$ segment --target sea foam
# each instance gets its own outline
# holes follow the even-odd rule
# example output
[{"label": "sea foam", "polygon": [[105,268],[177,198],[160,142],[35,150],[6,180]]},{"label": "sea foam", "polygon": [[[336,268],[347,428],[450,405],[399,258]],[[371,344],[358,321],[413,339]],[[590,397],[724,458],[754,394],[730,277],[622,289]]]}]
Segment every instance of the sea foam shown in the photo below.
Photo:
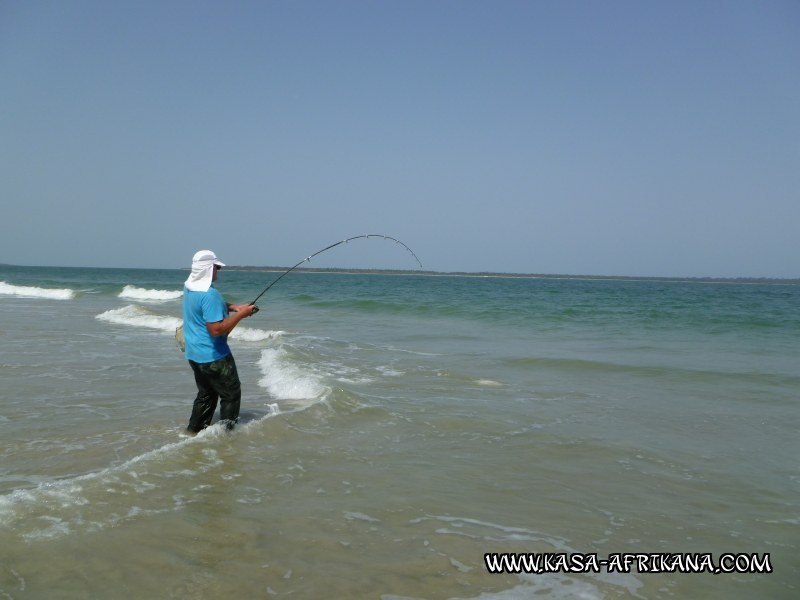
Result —
[{"label": "sea foam", "polygon": [[[105,311],[95,317],[99,320],[121,325],[154,329],[173,334],[177,328],[183,324],[182,318],[155,314],[144,307],[137,305],[127,305],[121,308]],[[280,336],[284,332],[238,327],[229,334],[229,339],[251,342],[258,342],[268,340]]]},{"label": "sea foam", "polygon": [[117,297],[128,299],[142,301],[152,301],[157,302],[181,299],[183,291],[148,289],[141,288],[130,285],[126,285]]},{"label": "sea foam", "polygon": [[139,306],[135,305],[128,305],[121,308],[106,311],[96,316],[98,320],[104,321],[116,324],[160,330],[165,332],[174,333],[175,329],[182,324],[182,319],[174,317],[154,314]]},{"label": "sea foam", "polygon": [[43,288],[30,286],[21,286],[10,284],[3,281],[0,284],[0,295],[9,295],[30,298],[38,298],[64,300],[74,299],[75,295],[75,291],[70,289]]},{"label": "sea foam", "polygon": [[328,392],[329,388],[324,385],[318,375],[292,361],[287,351],[280,348],[263,349],[258,365],[263,375],[258,384],[267,389],[271,396],[277,399],[286,400],[316,400]]},{"label": "sea foam", "polygon": [[229,334],[229,339],[251,342],[257,342],[269,340],[283,335],[284,331],[274,331],[258,329],[254,329],[238,326]]}]

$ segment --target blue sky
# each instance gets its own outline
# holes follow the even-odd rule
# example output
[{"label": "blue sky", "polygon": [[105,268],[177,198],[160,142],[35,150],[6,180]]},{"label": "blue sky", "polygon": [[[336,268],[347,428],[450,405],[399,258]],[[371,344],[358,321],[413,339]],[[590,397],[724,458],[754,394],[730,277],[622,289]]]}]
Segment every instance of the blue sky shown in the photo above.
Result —
[{"label": "blue sky", "polygon": [[[185,267],[196,249],[210,247],[229,264],[289,266],[322,247],[352,235],[381,232],[407,242],[429,270],[619,275],[800,277],[800,1],[473,1],[378,1],[140,2],[0,0],[0,200],[3,210],[0,262],[33,265],[148,267]],[[316,266],[414,268],[412,257],[392,244],[363,240],[319,256]]]}]

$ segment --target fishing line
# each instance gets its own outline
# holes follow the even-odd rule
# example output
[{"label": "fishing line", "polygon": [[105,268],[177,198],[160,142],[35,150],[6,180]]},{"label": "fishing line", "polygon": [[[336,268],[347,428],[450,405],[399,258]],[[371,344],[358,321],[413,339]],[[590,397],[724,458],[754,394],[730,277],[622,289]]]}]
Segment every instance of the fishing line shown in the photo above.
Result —
[{"label": "fishing line", "polygon": [[[380,238],[386,240],[391,240],[405,248],[414,258],[422,269],[422,263],[410,247],[401,241],[393,237],[379,234],[366,234],[351,237],[332,244],[308,256],[284,272],[270,283],[249,305],[253,305],[273,286],[285,276],[301,265],[309,261],[316,256],[322,253],[341,245],[357,239]],[[255,307],[253,314],[258,311],[258,307]]]}]

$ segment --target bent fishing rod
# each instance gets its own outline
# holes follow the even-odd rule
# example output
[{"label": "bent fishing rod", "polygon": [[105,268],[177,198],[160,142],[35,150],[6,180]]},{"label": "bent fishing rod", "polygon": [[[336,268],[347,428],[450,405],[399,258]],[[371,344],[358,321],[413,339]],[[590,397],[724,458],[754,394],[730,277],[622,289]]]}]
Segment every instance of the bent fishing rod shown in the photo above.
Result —
[{"label": "bent fishing rod", "polygon": [[332,244],[310,255],[285,271],[275,279],[249,304],[255,307],[252,314],[255,314],[259,310],[255,303],[273,286],[284,277],[304,263],[308,262],[314,257],[338,246],[349,242],[358,239],[380,238],[386,240],[391,240],[405,248],[414,258],[422,269],[422,263],[410,247],[401,241],[393,237],[380,234],[366,234],[351,237]]}]

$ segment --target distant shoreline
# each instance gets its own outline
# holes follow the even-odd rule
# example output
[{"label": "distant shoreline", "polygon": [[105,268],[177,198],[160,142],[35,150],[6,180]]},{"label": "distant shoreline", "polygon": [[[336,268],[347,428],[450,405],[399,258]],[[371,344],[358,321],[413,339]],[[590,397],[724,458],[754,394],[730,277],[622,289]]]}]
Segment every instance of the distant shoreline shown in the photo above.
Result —
[{"label": "distant shoreline", "polygon": [[[738,277],[703,277],[596,275],[581,275],[534,273],[474,272],[455,271],[445,272],[424,270],[390,269],[324,268],[298,267],[292,272],[319,273],[414,276],[486,278],[531,279],[602,281],[626,281],[712,283],[782,285],[800,285],[800,278]],[[290,267],[262,266],[231,266],[224,267],[230,271],[261,272],[283,273]],[[117,269],[144,269],[135,267],[86,267],[17,265],[6,263],[0,263],[0,267],[64,268]],[[188,271],[187,267],[180,267],[175,270]],[[165,270],[160,268],[152,268],[152,270]]]},{"label": "distant shoreline", "polygon": [[[745,277],[730,278],[710,277],[669,277],[647,276],[593,275],[541,274],[489,272],[465,272],[461,271],[445,272],[418,270],[366,269],[331,268],[320,268],[298,267],[292,272],[348,274],[403,275],[411,275],[449,277],[496,278],[578,280],[638,281],[669,282],[718,283],[800,285],[800,279],[793,279]],[[279,273],[287,271],[288,267],[257,266],[226,266],[225,270],[236,271],[269,272]]]}]

